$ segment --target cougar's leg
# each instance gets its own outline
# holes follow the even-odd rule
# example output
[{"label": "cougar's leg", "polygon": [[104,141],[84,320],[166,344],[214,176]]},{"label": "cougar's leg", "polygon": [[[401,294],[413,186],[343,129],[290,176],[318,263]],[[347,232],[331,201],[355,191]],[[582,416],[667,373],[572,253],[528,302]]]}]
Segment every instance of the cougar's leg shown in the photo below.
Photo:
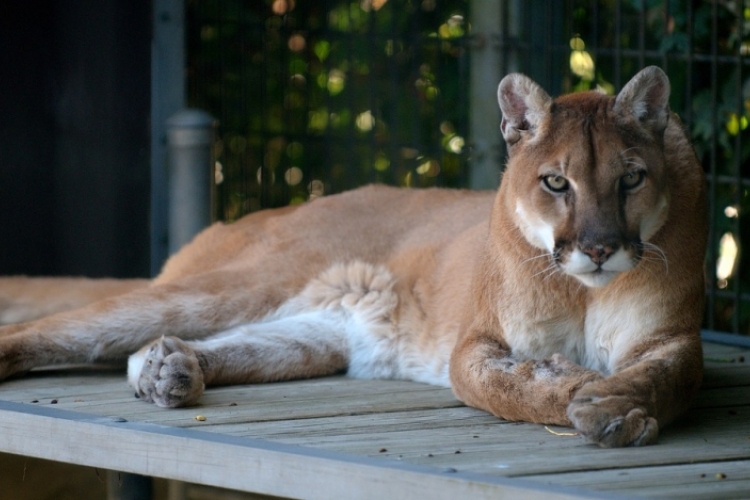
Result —
[{"label": "cougar's leg", "polygon": [[239,326],[205,340],[183,341],[174,337],[163,337],[146,346],[130,357],[128,365],[128,379],[140,398],[164,407],[175,407],[193,404],[202,393],[205,385],[218,385],[265,382],[306,378],[335,374],[346,369],[349,359],[346,315],[336,311],[318,310],[273,320]]},{"label": "cougar's leg", "polygon": [[413,365],[416,361],[403,353],[412,345],[395,326],[394,312],[398,304],[398,297],[394,289],[396,280],[386,268],[358,262],[333,266],[309,282],[301,292],[288,300],[271,314],[258,321],[237,326],[207,339],[188,341],[167,337],[158,340],[129,359],[129,381],[143,399],[168,407],[189,405],[197,400],[206,384],[250,383],[305,378],[333,374],[347,369],[355,376],[369,378],[419,378],[415,375],[430,371]]},{"label": "cougar's leg", "polygon": [[547,359],[518,359],[489,334],[472,332],[460,339],[453,352],[450,364],[452,387],[457,397],[469,405],[482,409],[507,420],[563,425],[571,425],[566,412],[573,394],[584,385],[603,378],[600,373],[582,367],[557,354]]},{"label": "cougar's leg", "polygon": [[148,286],[150,280],[140,279],[127,279],[121,280],[107,279],[69,278],[64,277],[54,278],[43,278],[19,276],[0,277],[0,325],[26,322],[56,313],[81,307],[108,297],[120,295]]},{"label": "cougar's leg", "polygon": [[253,279],[252,273],[215,271],[210,273],[188,277],[173,282],[135,290],[126,294],[105,299],[76,310],[61,313],[24,324],[0,327],[0,378],[40,366],[56,364],[122,360],[148,342],[167,334],[186,339],[203,338],[232,327],[258,319],[279,306],[295,289],[296,284],[286,282],[283,273],[278,273],[276,282]]}]

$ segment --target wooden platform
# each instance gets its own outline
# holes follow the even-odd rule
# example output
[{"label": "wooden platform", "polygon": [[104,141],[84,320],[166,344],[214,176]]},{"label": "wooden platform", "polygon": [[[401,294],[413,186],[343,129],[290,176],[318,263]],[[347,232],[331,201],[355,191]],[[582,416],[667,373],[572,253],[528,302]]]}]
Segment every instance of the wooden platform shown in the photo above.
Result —
[{"label": "wooden platform", "polygon": [[569,429],[505,422],[460,404],[448,390],[409,382],[352,380],[342,377],[276,384],[210,389],[199,407],[167,411],[134,399],[121,370],[103,368],[38,371],[0,385],[0,452],[10,453],[285,497],[318,499],[363,498],[396,500],[415,498],[444,499],[669,498],[750,498],[750,345],[743,347],[705,343],[706,371],[704,387],[695,406],[682,421],[662,431],[659,444],[645,448],[605,450],[586,444]]}]

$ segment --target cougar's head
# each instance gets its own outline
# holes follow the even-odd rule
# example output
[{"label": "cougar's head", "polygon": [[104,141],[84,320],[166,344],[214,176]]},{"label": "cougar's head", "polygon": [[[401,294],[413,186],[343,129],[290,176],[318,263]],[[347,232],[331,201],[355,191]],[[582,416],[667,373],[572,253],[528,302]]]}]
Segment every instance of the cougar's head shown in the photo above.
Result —
[{"label": "cougar's head", "polygon": [[615,98],[596,92],[572,94],[552,100],[535,82],[520,74],[507,75],[498,87],[499,104],[503,115],[501,129],[509,150],[509,159],[500,190],[505,210],[512,214],[513,221],[531,245],[547,251],[559,269],[590,287],[605,286],[620,273],[629,271],[637,265],[647,243],[665,223],[669,206],[664,153],[664,137],[670,114],[668,106],[669,82],[663,70],[651,66],[637,74]]}]

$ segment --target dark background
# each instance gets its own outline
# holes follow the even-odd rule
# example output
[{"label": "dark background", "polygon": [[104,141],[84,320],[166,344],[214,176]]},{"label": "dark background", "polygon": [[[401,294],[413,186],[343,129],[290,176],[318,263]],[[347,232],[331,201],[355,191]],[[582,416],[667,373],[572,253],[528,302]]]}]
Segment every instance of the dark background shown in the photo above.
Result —
[{"label": "dark background", "polygon": [[149,275],[149,140],[151,3],[147,0],[79,1],[10,0],[0,3],[0,118],[0,275],[27,274],[108,276],[121,277]]}]

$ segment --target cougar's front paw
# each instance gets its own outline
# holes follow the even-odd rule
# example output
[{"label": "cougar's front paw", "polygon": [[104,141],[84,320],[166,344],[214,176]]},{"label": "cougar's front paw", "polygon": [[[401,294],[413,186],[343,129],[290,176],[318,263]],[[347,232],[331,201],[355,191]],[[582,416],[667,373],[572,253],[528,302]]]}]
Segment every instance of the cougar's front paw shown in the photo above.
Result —
[{"label": "cougar's front paw", "polygon": [[131,385],[135,388],[137,397],[149,402],[153,402],[159,406],[172,408],[193,405],[202,394],[205,387],[203,379],[203,374],[194,351],[180,339],[173,337],[163,337],[130,356],[128,364],[128,379]]},{"label": "cougar's front paw", "polygon": [[649,417],[644,409],[634,406],[627,398],[620,396],[605,396],[601,397],[581,395],[576,395],[569,405],[567,411],[568,417],[576,429],[590,442],[606,448],[632,446],[641,446],[654,443],[658,436],[658,424],[655,418]]}]

